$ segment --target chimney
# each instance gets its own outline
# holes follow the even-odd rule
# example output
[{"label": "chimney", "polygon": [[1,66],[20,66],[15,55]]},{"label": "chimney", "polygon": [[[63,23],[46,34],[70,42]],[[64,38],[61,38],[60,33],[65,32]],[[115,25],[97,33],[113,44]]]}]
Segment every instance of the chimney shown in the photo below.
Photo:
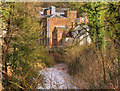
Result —
[{"label": "chimney", "polygon": [[85,18],[85,22],[84,20],[85,24],[87,24],[88,20],[86,16]]},{"label": "chimney", "polygon": [[50,15],[50,10],[47,10],[46,13],[46,15]]},{"label": "chimney", "polygon": [[74,19],[77,18],[77,11],[65,11],[65,17]]},{"label": "chimney", "polygon": [[50,14],[55,14],[55,8],[56,7],[52,6],[50,8]]},{"label": "chimney", "polygon": [[44,15],[48,15],[47,14],[48,9],[46,9],[48,8],[44,9]]}]

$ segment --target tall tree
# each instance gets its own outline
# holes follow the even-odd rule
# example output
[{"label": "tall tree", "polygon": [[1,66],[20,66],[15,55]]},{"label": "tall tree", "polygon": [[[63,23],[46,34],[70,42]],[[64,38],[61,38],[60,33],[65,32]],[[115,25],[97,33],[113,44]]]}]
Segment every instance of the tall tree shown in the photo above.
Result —
[{"label": "tall tree", "polygon": [[[0,17],[0,88],[1,86],[0,90],[2,90],[2,19]],[[2,16],[2,12],[1,7],[0,8],[0,16]],[[0,3],[0,6],[2,5],[1,1]]]},{"label": "tall tree", "polygon": [[[107,77],[109,73],[110,71],[110,69],[112,69],[111,72],[113,72],[114,68],[113,67],[112,68],[110,64],[111,64],[113,65],[112,66],[116,67],[115,70],[118,67],[116,64],[119,64],[115,61],[118,60],[118,56],[117,58],[116,54],[115,46],[112,46],[111,45],[113,45],[115,45],[111,43],[111,44],[109,43],[112,38],[108,35],[111,34],[113,35],[111,36],[116,36],[116,37],[120,35],[116,34],[118,33],[119,27],[118,27],[119,25],[118,20],[117,20],[119,16],[118,11],[119,11],[118,6],[119,8],[119,4],[115,3],[114,5],[112,2],[111,6],[109,3],[93,2],[95,3],[88,3],[84,4],[84,10],[82,10],[88,13],[87,15],[88,15],[89,22],[88,26],[90,27],[90,32],[89,30],[91,38],[96,47],[96,49],[101,57],[102,66],[103,74],[104,86],[106,86],[108,81],[107,82],[108,78]],[[111,59],[108,59],[107,60],[108,55],[108,54],[107,54],[110,49],[109,50],[109,46],[110,46],[112,50],[113,47],[113,52],[115,52],[112,56]],[[114,63],[114,64],[112,64],[112,58],[114,58],[115,56]],[[110,53],[109,53],[110,56],[112,54]],[[110,20],[109,22],[108,24],[108,20]],[[113,39],[117,40],[115,38]],[[117,71],[114,71],[114,73],[115,72]],[[112,20],[111,18],[112,16]],[[114,32],[118,32],[116,33]],[[109,72],[108,71],[109,69]]]},{"label": "tall tree", "polygon": [[3,82],[7,83],[5,85],[5,87],[8,91],[8,83],[7,68],[7,62],[6,57],[7,59],[7,53],[10,45],[10,41],[12,36],[12,31],[13,33],[12,29],[11,25],[12,27],[12,23],[13,19],[12,21],[13,18],[10,16],[14,13],[12,13],[13,9],[13,3],[2,3],[2,11],[3,9],[2,14],[3,14],[2,18],[3,28],[2,26],[3,30],[6,30],[7,32],[6,37],[4,37],[3,51],[2,58],[3,66],[2,64],[3,70]]},{"label": "tall tree", "polygon": [[[117,55],[116,56],[113,60],[114,60],[114,63],[112,64],[117,63],[119,66],[120,56],[119,58],[120,52],[119,48],[120,50],[120,20],[119,22],[120,18],[120,2],[110,2],[110,4],[109,2],[107,6],[108,8],[108,9],[106,13],[105,20],[106,18],[106,27],[107,25],[106,30],[107,34],[107,38],[111,40],[109,41],[112,46],[113,44],[114,50],[114,55],[111,56],[113,56]],[[119,78],[118,79],[120,72],[119,74],[120,70],[112,71],[113,70],[109,71],[110,76],[111,80],[113,83],[114,88],[117,90],[118,90],[118,87],[117,84],[118,86],[117,82]],[[119,69],[118,67],[117,65],[117,69]]]},{"label": "tall tree", "polygon": [[[20,88],[24,90],[27,89],[34,89],[37,85],[38,84],[36,80],[35,80],[38,75],[39,71],[39,70],[48,65],[48,66],[53,64],[53,62],[52,58],[48,55],[47,54],[44,47],[41,45],[39,45],[39,40],[43,37],[40,37],[41,34],[43,30],[41,25],[39,25],[39,16],[37,11],[38,11],[41,4],[40,3],[36,4],[38,3],[31,4],[33,3],[3,3],[3,9],[5,8],[4,12],[3,10],[4,15],[3,19],[5,24],[6,24],[7,34],[4,40],[5,42],[3,49],[3,60],[5,67],[5,73],[7,77],[7,78],[4,79],[4,86],[6,90],[11,89],[16,89]],[[8,72],[8,66],[11,70],[11,74],[9,77],[7,70]]]}]

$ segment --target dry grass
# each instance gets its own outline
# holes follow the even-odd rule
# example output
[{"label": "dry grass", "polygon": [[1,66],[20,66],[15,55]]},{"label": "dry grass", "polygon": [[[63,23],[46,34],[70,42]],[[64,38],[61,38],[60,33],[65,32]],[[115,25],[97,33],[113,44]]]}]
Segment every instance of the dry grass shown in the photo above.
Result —
[{"label": "dry grass", "polygon": [[77,46],[72,48],[65,53],[64,58],[63,58],[68,65],[69,71],[69,73],[75,77],[77,81],[78,85],[80,89],[105,89],[103,88],[111,89],[116,88],[116,83],[118,75],[118,54],[115,49],[114,44],[113,46],[112,42],[111,42],[106,45],[106,50],[104,50],[104,52],[97,50],[95,46],[93,44],[89,45],[85,46],[87,45]]}]

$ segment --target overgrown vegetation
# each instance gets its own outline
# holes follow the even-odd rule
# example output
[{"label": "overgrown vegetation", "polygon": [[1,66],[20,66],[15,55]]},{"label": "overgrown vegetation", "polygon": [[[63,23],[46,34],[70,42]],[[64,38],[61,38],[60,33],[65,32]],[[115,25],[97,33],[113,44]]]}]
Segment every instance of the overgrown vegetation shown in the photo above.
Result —
[{"label": "overgrown vegetation", "polygon": [[89,33],[92,40],[91,44],[87,45],[83,45],[79,46],[80,45],[73,46],[68,47],[64,49],[60,49],[53,54],[48,55],[48,53],[43,45],[39,45],[39,40],[44,38],[40,36],[43,31],[42,27],[39,23],[40,20],[39,15],[39,11],[41,7],[45,7],[49,6],[45,3],[7,3],[3,2],[2,5],[2,24],[3,30],[6,30],[7,32],[6,36],[4,36],[3,53],[3,58],[2,56],[3,64],[3,82],[4,90],[8,91],[13,90],[35,90],[39,82],[43,83],[42,82],[42,76],[39,75],[39,71],[54,64],[53,57],[51,56],[55,56],[56,60],[60,61],[64,61],[69,67],[69,73],[76,78],[78,85],[80,89],[87,89],[85,88],[94,89],[114,89],[118,90],[118,86],[116,84],[118,80],[119,73],[118,68],[118,64],[120,59],[119,55],[120,55],[120,18],[120,2],[108,3],[96,3],[98,2],[93,3],[89,2],[83,3],[49,3],[49,5],[54,5],[57,7],[65,8],[69,8],[72,10],[78,10],[78,16],[83,16],[83,17],[87,16],[89,21],[88,25],[90,30]]},{"label": "overgrown vegetation", "polygon": [[53,58],[49,55],[47,54],[46,50],[43,46],[39,44],[39,40],[43,37],[40,37],[41,33],[43,32],[42,25],[39,25],[39,12],[37,12],[36,7],[39,7],[40,9],[41,3],[2,3],[3,15],[2,19],[3,21],[3,30],[6,30],[7,32],[6,36],[4,37],[3,54],[3,72],[4,70],[3,79],[3,83],[4,89],[8,91],[17,89],[18,90],[22,89],[23,90],[32,90],[36,89],[37,85],[40,81],[43,78],[40,78],[39,71],[44,68],[47,67],[52,66],[54,63]]},{"label": "overgrown vegetation", "polygon": [[[67,63],[69,67],[69,73],[75,77],[78,82],[78,87],[86,89],[86,88],[93,89],[103,89],[101,88],[113,89],[113,85],[112,82],[116,81],[118,76],[118,57],[116,52],[115,51],[114,47],[110,42],[107,46],[106,55],[104,55],[105,59],[103,60],[103,54],[102,56],[101,51],[97,50],[93,44],[91,44],[87,46],[86,45],[74,47],[67,51],[64,58],[66,63]],[[104,71],[102,69],[106,70],[105,71],[106,77],[106,84],[104,84]],[[103,62],[104,60],[104,69],[103,67]]]},{"label": "overgrown vegetation", "polygon": [[120,45],[119,32],[120,28],[119,26],[120,22],[119,21],[120,15],[120,11],[119,6],[120,8],[120,4],[119,2],[113,3],[92,3],[88,2],[90,3],[84,3],[83,6],[83,12],[87,12],[87,16],[89,20],[89,24],[88,25],[90,29],[89,33],[92,40],[92,42],[90,45],[76,46],[70,49],[67,49],[67,51],[64,56],[64,58],[69,67],[69,72],[78,80],[78,84],[80,88],[90,88],[94,89],[98,88],[103,89],[114,89],[118,90],[118,85],[117,83],[119,74],[118,71],[118,67],[120,51],[119,52]]}]

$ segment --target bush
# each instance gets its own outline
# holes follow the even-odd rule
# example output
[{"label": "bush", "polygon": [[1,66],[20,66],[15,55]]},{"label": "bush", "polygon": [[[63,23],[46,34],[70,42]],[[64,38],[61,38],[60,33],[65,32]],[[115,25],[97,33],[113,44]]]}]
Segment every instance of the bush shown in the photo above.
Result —
[{"label": "bush", "polygon": [[79,46],[74,47],[68,50],[67,51],[64,56],[64,59],[67,64],[68,64],[69,72],[72,75],[76,78],[78,84],[77,84],[80,88],[81,89],[91,88],[94,89],[108,88],[112,88],[113,85],[114,87],[113,81],[116,81],[116,79],[118,75],[117,68],[118,70],[118,57],[113,44],[110,41],[106,46],[106,50],[104,52],[97,50],[97,49],[93,44],[89,45],[85,45]]}]

